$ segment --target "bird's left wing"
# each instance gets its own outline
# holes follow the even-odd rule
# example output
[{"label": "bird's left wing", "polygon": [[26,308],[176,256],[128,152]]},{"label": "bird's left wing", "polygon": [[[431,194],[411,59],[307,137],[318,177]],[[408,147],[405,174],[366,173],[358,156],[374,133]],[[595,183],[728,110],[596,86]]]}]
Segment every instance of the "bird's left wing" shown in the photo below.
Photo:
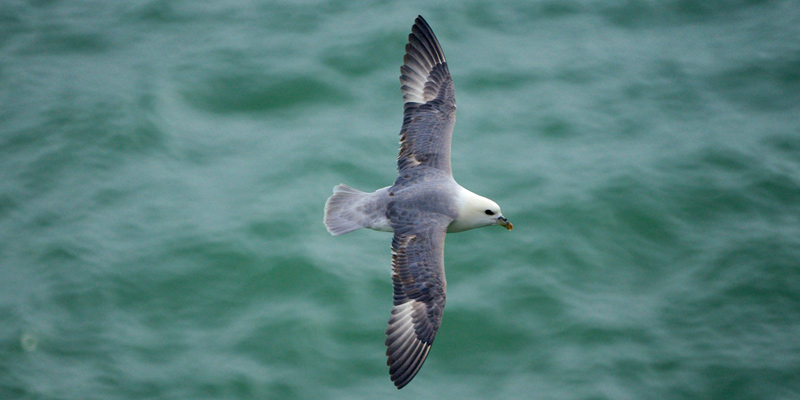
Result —
[{"label": "bird's left wing", "polygon": [[453,82],[441,47],[431,28],[420,15],[415,21],[406,48],[400,79],[404,102],[404,113],[401,134],[401,147],[398,158],[398,171],[401,178],[406,174],[407,170],[421,166],[435,168],[451,174],[450,154],[452,133],[455,121],[455,96]]}]

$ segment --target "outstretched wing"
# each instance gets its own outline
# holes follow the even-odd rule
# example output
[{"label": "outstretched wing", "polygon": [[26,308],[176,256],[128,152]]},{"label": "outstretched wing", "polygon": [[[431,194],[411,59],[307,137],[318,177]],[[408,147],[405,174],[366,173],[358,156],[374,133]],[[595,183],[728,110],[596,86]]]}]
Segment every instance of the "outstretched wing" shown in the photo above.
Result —
[{"label": "outstretched wing", "polygon": [[407,170],[421,165],[440,169],[451,175],[450,156],[451,140],[455,117],[455,99],[453,83],[439,42],[428,24],[422,17],[418,16],[410,34],[400,78],[404,102],[404,115],[401,133],[401,146],[398,158],[398,172],[402,178]]},{"label": "outstretched wing", "polygon": [[[392,243],[394,303],[386,332],[387,360],[392,380],[398,389],[409,383],[417,373],[424,362],[440,326],[444,307],[446,286],[444,266],[444,244],[447,226],[453,220],[440,214],[424,215],[420,212],[410,213],[399,210],[394,210],[390,207],[390,218],[395,231]],[[405,223],[414,220],[416,224]]]}]

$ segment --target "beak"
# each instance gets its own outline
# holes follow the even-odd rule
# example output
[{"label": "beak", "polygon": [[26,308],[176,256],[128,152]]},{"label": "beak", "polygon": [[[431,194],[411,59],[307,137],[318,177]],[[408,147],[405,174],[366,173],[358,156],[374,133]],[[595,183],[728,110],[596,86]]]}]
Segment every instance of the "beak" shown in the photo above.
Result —
[{"label": "beak", "polygon": [[509,230],[509,231],[513,229],[513,225],[504,217],[500,216],[502,217],[498,217],[497,221],[497,225],[503,226],[504,227]]}]

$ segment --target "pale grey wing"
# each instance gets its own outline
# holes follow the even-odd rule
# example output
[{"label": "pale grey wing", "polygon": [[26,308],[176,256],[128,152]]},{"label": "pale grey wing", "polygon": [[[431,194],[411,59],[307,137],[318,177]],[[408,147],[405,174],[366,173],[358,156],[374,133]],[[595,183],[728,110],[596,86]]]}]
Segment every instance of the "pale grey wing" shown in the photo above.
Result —
[{"label": "pale grey wing", "polygon": [[421,166],[433,167],[451,174],[450,157],[451,140],[455,119],[455,97],[453,83],[440,45],[429,25],[422,17],[418,16],[410,34],[400,78],[404,102],[404,115],[401,133],[401,146],[398,158],[398,171],[401,178],[406,175],[406,170]]},{"label": "pale grey wing", "polygon": [[[395,232],[392,243],[394,303],[386,332],[387,360],[392,380],[399,390],[412,380],[424,362],[440,326],[445,302],[444,244],[447,226],[453,220],[440,214],[394,210],[390,207],[390,216]],[[417,221],[416,225],[410,222]]]}]

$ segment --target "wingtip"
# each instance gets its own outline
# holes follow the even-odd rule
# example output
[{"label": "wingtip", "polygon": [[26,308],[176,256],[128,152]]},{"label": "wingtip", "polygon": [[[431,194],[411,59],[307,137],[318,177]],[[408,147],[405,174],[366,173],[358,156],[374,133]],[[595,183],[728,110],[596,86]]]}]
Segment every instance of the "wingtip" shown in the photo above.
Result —
[{"label": "wingtip", "polygon": [[420,30],[424,31],[428,31],[432,32],[432,29],[426,19],[424,18],[420,15],[418,15],[414,22],[414,26],[418,27]]},{"label": "wingtip", "polygon": [[419,321],[415,323],[415,319],[423,315],[427,316],[424,304],[415,300],[411,300],[394,306],[386,331],[386,339],[385,344],[387,348],[386,353],[390,377],[395,386],[399,389],[407,385],[417,374],[427,358],[433,342],[438,327],[430,327],[426,328]]},{"label": "wingtip", "polygon": [[415,20],[415,24],[420,25],[427,27],[429,27],[429,25],[424,17],[420,15],[419,14]]},{"label": "wingtip", "polygon": [[411,358],[405,361],[403,364],[407,364],[398,369],[396,363],[393,367],[397,369],[390,373],[391,378],[398,390],[401,389],[410,383],[415,377],[426,360],[432,346],[422,343],[415,351]]}]

